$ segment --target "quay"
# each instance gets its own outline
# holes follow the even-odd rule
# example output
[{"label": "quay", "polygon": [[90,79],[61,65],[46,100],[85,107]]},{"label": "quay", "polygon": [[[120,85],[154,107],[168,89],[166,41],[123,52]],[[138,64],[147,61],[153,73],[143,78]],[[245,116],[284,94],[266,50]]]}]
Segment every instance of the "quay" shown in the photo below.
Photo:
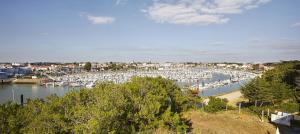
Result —
[{"label": "quay", "polygon": [[42,79],[15,79],[11,82],[14,84],[41,84],[42,83]]},{"label": "quay", "polygon": [[13,79],[9,78],[8,77],[6,73],[2,72],[0,72],[0,84],[6,84],[11,83]]},{"label": "quay", "polygon": [[7,84],[12,83],[13,79],[0,79],[0,84]]}]

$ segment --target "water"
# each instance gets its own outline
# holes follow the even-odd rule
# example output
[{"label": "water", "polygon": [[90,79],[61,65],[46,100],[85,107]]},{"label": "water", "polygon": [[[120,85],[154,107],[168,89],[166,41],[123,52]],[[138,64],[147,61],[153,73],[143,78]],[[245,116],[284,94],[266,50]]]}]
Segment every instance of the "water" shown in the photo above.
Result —
[{"label": "water", "polygon": [[199,82],[192,82],[188,83],[178,82],[178,84],[181,88],[182,87],[186,85],[190,85],[201,84],[202,82],[207,83],[209,83],[221,80],[221,81],[224,80],[230,79],[230,76],[228,75],[223,74],[219,73],[213,73],[212,76],[212,78],[208,79],[200,79]]},{"label": "water", "polygon": [[9,101],[13,101],[13,97],[15,102],[20,103],[20,97],[22,93],[24,97],[24,101],[26,104],[26,99],[29,98],[44,98],[52,94],[55,94],[59,96],[63,96],[66,93],[72,90],[76,90],[76,89],[65,87],[47,87],[38,85],[30,84],[11,84],[7,85],[0,85],[0,103],[4,103]]},{"label": "water", "polygon": [[233,83],[226,85],[225,86],[211,89],[207,89],[207,90],[200,91],[199,95],[203,97],[212,96],[214,96],[222,94],[231,92],[237,90],[249,80],[245,80],[245,81]]},{"label": "water", "polygon": [[[20,97],[22,93],[24,96],[24,101],[26,104],[26,99],[29,98],[44,98],[52,94],[55,94],[59,96],[63,96],[66,93],[73,90],[76,90],[76,88],[66,87],[47,87],[38,85],[24,84],[11,84],[7,85],[0,85],[0,104],[3,103],[14,100],[15,102],[20,103]],[[238,83],[233,83],[225,86],[213,89],[209,89],[199,92],[200,96],[211,96],[225,93],[230,92],[239,88],[242,84],[242,82],[236,82]],[[230,77],[229,75],[219,74],[213,74],[213,77],[210,79],[202,79],[204,80],[198,82],[203,82],[213,82],[215,81],[229,79]],[[197,84],[195,83],[177,83],[181,86],[185,84],[191,85],[192,84]]]}]

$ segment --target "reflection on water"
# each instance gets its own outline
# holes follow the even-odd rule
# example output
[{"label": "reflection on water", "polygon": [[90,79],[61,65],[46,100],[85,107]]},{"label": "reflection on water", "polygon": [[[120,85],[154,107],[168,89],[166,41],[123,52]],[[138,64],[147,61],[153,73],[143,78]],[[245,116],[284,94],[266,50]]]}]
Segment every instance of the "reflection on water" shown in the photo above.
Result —
[{"label": "reflection on water", "polygon": [[32,89],[35,91],[39,90],[38,89],[38,85],[32,85]]},{"label": "reflection on water", "polygon": [[14,101],[19,103],[21,94],[23,94],[25,99],[25,103],[27,98],[44,98],[52,94],[58,94],[56,95],[61,96],[63,95],[70,90],[72,90],[72,88],[62,87],[48,87],[36,85],[26,84],[12,84],[8,85],[0,85],[0,103],[3,103],[9,101],[13,101],[13,99],[14,97]]}]

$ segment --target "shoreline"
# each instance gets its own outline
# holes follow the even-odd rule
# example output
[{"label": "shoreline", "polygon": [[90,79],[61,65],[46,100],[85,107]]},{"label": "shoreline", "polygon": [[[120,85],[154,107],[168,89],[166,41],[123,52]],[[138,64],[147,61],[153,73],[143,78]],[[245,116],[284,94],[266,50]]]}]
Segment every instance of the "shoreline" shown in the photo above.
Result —
[{"label": "shoreline", "polygon": [[237,89],[234,89],[230,91],[221,93],[217,95],[214,96],[217,97],[229,94],[240,91],[240,88],[235,88]]},{"label": "shoreline", "polygon": [[241,89],[236,90],[231,92],[216,96],[216,97],[221,98],[225,98],[229,101],[232,101],[237,99],[243,96],[243,95],[240,90]]},{"label": "shoreline", "polygon": [[[231,102],[240,98],[243,96],[240,90],[241,89],[239,89],[226,93],[218,95],[213,96],[215,97],[224,99],[225,98],[229,101],[227,102]],[[207,104],[209,102],[209,98],[207,97],[205,98],[203,98],[203,102]]]},{"label": "shoreline", "polygon": [[42,81],[42,79],[16,79],[12,81],[12,84],[40,84]]}]

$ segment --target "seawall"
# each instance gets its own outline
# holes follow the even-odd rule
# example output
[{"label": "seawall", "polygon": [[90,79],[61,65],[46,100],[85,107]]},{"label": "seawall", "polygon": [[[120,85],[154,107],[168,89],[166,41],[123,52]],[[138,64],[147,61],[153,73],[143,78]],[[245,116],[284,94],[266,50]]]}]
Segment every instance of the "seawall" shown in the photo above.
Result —
[{"label": "seawall", "polygon": [[17,84],[40,84],[42,81],[42,79],[16,79],[12,81],[12,83]]}]

